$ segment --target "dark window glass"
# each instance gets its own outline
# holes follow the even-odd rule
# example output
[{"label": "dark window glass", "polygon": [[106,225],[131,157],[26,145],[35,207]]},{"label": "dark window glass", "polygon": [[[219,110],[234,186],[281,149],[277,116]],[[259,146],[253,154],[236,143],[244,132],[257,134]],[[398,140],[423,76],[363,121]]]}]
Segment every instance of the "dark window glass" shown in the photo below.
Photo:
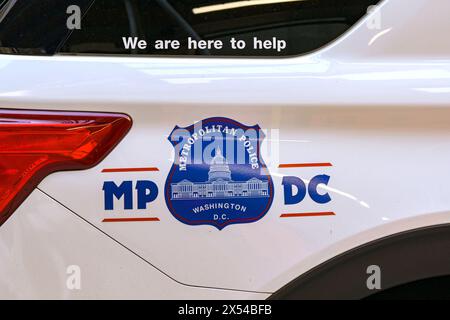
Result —
[{"label": "dark window glass", "polygon": [[[195,54],[195,51],[189,52],[185,50],[186,46],[185,43],[189,35],[182,26],[174,19],[172,15],[165,10],[154,0],[96,0],[82,21],[82,26],[81,30],[74,30],[60,52],[71,53],[93,53],[122,54],[157,54],[161,55],[174,54]],[[123,42],[122,37],[137,37],[145,40],[149,43],[158,40],[182,40],[182,47],[174,53],[173,50],[152,50],[150,47],[146,50],[139,50],[125,49]]]},{"label": "dark window glass", "polygon": [[[14,2],[11,10],[5,14],[0,7],[0,52],[43,54],[61,53],[66,54],[89,54],[156,55],[160,56],[173,55],[263,56],[284,56],[297,55],[315,50],[330,42],[342,34],[367,12],[369,6],[377,4],[380,0],[230,0],[85,0],[9,0],[4,7],[8,6],[8,2]],[[72,4],[78,4],[82,9],[83,16],[80,30],[69,31],[66,27],[66,7]],[[221,40],[223,45],[222,49],[197,49],[188,47],[188,37],[197,40]],[[262,41],[275,39],[286,41],[286,48],[282,50],[253,48],[255,37]],[[135,37],[148,43],[145,49],[124,47],[123,37]],[[180,48],[154,48],[157,40],[176,40],[180,42]],[[233,50],[230,44],[232,38],[245,41],[246,47],[241,50]]]},{"label": "dark window glass", "polygon": [[[369,6],[377,4],[379,0],[329,0],[267,1],[265,5],[257,4],[261,1],[210,1],[182,0],[180,1],[171,1],[176,9],[184,16],[189,23],[203,39],[221,39],[226,43],[231,37],[246,40],[247,46],[245,50],[241,51],[231,50],[229,46],[219,52],[211,52],[215,54],[235,55],[239,53],[252,56],[265,55],[273,56],[280,55],[296,55],[316,50],[339,36],[366,14]],[[264,40],[270,40],[274,38],[285,40],[288,46],[282,51],[253,49],[253,37]]]},{"label": "dark window glass", "polygon": [[66,20],[68,16],[66,13],[68,6],[75,4],[79,5],[81,10],[87,10],[89,5],[94,0],[8,0],[0,3],[0,53],[21,54],[49,55],[54,54],[58,46],[65,38],[69,31],[66,26]]},{"label": "dark window glass", "polygon": [[[109,0],[96,0],[83,22],[83,29],[73,33],[60,52],[67,53],[102,53],[125,54],[166,55],[187,55],[204,54],[224,56],[265,56],[296,55],[312,51],[321,47],[341,35],[365,14],[369,6],[377,4],[379,0],[311,0],[269,1],[253,0],[233,1],[217,0],[133,0],[115,1],[113,6]],[[196,50],[187,46],[188,37],[199,40],[222,40],[223,46],[220,50],[212,49]],[[287,41],[285,50],[254,48],[254,37],[262,41],[275,39]],[[130,36],[146,40],[148,45],[146,49],[125,49],[122,38]],[[178,49],[156,49],[154,45],[156,40],[178,40],[182,46]],[[233,50],[230,44],[232,38],[245,41],[247,47],[242,50]]]}]

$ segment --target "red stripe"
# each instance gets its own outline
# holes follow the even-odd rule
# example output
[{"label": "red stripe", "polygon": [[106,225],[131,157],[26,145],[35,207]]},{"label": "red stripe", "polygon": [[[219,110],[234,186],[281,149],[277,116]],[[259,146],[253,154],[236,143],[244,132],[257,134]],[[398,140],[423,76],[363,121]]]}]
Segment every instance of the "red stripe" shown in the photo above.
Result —
[{"label": "red stripe", "polygon": [[280,218],[301,217],[306,217],[325,216],[333,216],[336,214],[333,212],[310,212],[308,213],[290,213],[282,214],[281,213]]},{"label": "red stripe", "polygon": [[295,163],[293,164],[281,164],[280,163],[279,168],[292,168],[309,167],[328,167],[333,165],[330,163]]},{"label": "red stripe", "polygon": [[123,172],[142,172],[155,171],[159,171],[159,169],[155,167],[148,167],[146,168],[120,168],[104,169],[103,168],[102,173]]},{"label": "red stripe", "polygon": [[159,221],[161,220],[157,217],[150,217],[146,218],[111,218],[103,219],[102,223],[103,222],[135,222],[154,221]]}]

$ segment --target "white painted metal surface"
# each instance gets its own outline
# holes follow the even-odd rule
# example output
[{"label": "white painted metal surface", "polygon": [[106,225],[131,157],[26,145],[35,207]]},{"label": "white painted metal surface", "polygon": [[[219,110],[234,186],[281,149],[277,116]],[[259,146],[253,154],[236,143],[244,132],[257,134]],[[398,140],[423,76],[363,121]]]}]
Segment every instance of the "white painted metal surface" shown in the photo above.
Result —
[{"label": "white painted metal surface", "polygon": [[[2,263],[0,282],[0,299],[156,299],[189,299],[193,298],[210,299],[264,299],[269,295],[233,291],[190,287],[173,281],[122,246],[89,225],[40,191],[35,190],[12,217],[2,227],[0,238],[0,259]],[[80,289],[68,289],[67,282],[72,272],[70,266],[79,266],[81,273]]]}]

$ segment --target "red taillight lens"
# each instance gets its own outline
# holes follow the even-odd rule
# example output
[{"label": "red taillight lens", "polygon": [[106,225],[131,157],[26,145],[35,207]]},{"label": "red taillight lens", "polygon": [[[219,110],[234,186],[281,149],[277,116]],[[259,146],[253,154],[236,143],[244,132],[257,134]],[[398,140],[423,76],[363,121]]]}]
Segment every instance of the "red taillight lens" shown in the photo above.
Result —
[{"label": "red taillight lens", "polygon": [[0,225],[4,223],[11,214],[32,191],[45,176],[56,171],[86,169],[95,165],[105,157],[124,136],[131,127],[131,119],[127,115],[121,114],[77,112],[38,111],[18,110],[6,110],[0,109]]}]

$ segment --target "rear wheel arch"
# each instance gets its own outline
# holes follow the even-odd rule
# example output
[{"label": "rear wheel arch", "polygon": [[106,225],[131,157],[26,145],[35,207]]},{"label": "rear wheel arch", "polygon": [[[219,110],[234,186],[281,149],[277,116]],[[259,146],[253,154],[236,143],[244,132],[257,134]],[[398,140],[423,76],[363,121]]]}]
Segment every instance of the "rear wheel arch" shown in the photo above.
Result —
[{"label": "rear wheel arch", "polygon": [[[295,279],[272,295],[269,299],[359,299],[368,297],[394,288],[421,280],[446,276],[450,275],[450,224],[443,224],[406,231],[376,240],[343,253],[321,264]],[[380,267],[381,289],[368,289],[367,282],[372,273],[368,273],[368,267],[373,265]]]}]

